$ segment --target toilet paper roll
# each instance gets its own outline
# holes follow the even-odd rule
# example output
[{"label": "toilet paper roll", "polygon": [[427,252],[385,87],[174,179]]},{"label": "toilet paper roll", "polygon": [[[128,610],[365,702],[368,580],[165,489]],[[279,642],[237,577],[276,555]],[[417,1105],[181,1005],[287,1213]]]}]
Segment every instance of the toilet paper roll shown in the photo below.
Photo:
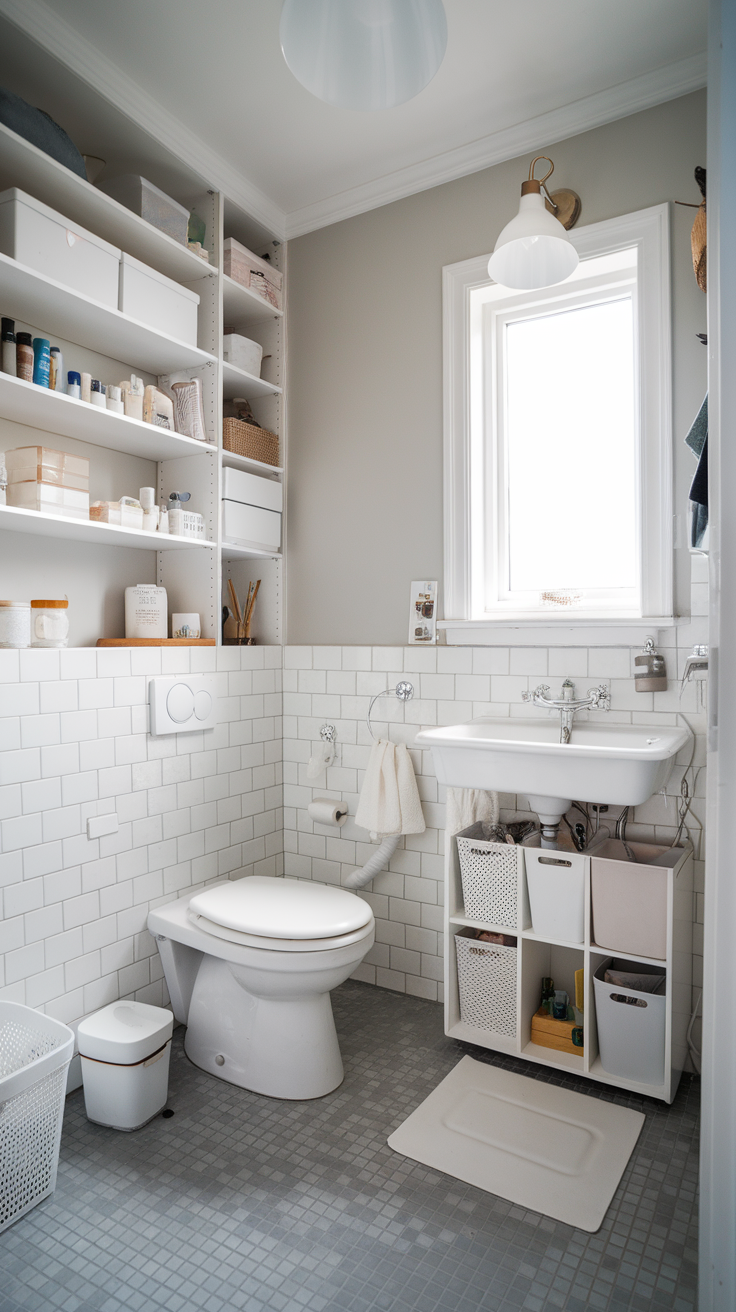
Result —
[{"label": "toilet paper roll", "polygon": [[311,819],[318,823],[326,825],[341,826],[345,823],[347,816],[347,809],[344,803],[338,802],[328,798],[314,798],[308,807],[308,813]]}]

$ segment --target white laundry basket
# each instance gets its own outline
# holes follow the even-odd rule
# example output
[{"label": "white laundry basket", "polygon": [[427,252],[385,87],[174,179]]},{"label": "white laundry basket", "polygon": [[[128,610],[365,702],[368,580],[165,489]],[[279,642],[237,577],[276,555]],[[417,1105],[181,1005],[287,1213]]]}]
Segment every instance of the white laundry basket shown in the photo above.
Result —
[{"label": "white laundry basket", "polygon": [[55,1190],[68,1066],[73,1052],[74,1034],[67,1026],[21,1004],[0,1001],[0,1232]]},{"label": "white laundry basket", "polygon": [[521,847],[486,840],[483,836],[483,824],[478,822],[455,835],[459,858],[465,916],[470,919],[503,927],[516,928],[518,919],[518,889],[523,870],[524,852]]},{"label": "white laundry basket", "polygon": [[666,974],[664,968],[626,959],[605,961],[594,973],[594,986],[597,1026],[601,1065],[606,1072],[617,1077],[659,1086],[664,1083],[666,1038],[666,996],[608,983],[603,979],[608,969],[634,974],[662,976]]},{"label": "white laundry basket", "polygon": [[455,936],[460,1011],[462,1021],[477,1028],[500,1035],[515,1037],[517,1030],[517,948],[484,942],[472,937],[472,930],[461,930]]}]

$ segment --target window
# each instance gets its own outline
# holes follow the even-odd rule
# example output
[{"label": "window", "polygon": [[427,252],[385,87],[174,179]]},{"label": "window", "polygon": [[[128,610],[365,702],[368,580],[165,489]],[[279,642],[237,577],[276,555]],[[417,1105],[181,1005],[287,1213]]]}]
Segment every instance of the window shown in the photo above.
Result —
[{"label": "window", "polygon": [[564,284],[534,292],[512,292],[488,281],[487,256],[445,269],[445,392],[446,612],[455,630],[458,621],[477,632],[466,640],[482,640],[480,629],[506,622],[527,624],[664,622],[670,616],[672,582],[668,236],[666,205],[573,232],[581,257],[577,271]]}]

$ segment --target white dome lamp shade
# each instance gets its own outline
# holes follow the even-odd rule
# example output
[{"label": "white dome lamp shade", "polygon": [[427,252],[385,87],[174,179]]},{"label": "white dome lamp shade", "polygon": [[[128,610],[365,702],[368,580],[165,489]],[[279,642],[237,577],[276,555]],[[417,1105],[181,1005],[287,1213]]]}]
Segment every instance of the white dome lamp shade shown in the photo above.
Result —
[{"label": "white dome lamp shade", "polygon": [[413,98],[431,81],[443,61],[447,43],[447,20],[442,0],[284,0],[280,22],[280,40],[284,59],[295,78],[315,96],[333,107],[363,111],[389,109]]},{"label": "white dome lamp shade", "polygon": [[[567,279],[577,267],[580,257],[567,235],[567,229],[573,226],[580,214],[581,202],[575,193],[566,189],[549,194],[544,184],[555,167],[547,156],[537,156],[530,166],[529,179],[522,183],[519,213],[504,228],[498,238],[488,265],[489,276],[497,283],[515,290],[533,290],[555,285]],[[541,181],[533,177],[535,165],[541,159],[547,160],[551,167]]]}]

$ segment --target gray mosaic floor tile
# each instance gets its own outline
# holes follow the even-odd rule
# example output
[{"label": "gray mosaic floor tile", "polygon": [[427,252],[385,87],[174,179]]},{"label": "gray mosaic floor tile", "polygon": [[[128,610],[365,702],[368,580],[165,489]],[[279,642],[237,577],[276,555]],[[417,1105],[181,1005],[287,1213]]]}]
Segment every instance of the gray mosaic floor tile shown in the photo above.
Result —
[{"label": "gray mosaic floor tile", "polygon": [[[175,1035],[169,1104],[176,1114],[128,1136],[87,1123],[81,1092],[68,1098],[57,1192],[0,1237],[0,1312],[342,1312],[629,1312],[694,1312],[696,1301],[697,1080],[685,1077],[672,1107],[449,1040],[443,1035],[441,1008],[436,1004],[349,981],[332,995],[347,1077],[340,1088],[324,1099],[294,1105],[228,1086],[193,1067],[183,1054],[181,1029]],[[467,1052],[478,1059],[645,1112],[646,1125],[600,1230],[592,1236],[521,1208],[394,1154],[385,1139]]]}]

